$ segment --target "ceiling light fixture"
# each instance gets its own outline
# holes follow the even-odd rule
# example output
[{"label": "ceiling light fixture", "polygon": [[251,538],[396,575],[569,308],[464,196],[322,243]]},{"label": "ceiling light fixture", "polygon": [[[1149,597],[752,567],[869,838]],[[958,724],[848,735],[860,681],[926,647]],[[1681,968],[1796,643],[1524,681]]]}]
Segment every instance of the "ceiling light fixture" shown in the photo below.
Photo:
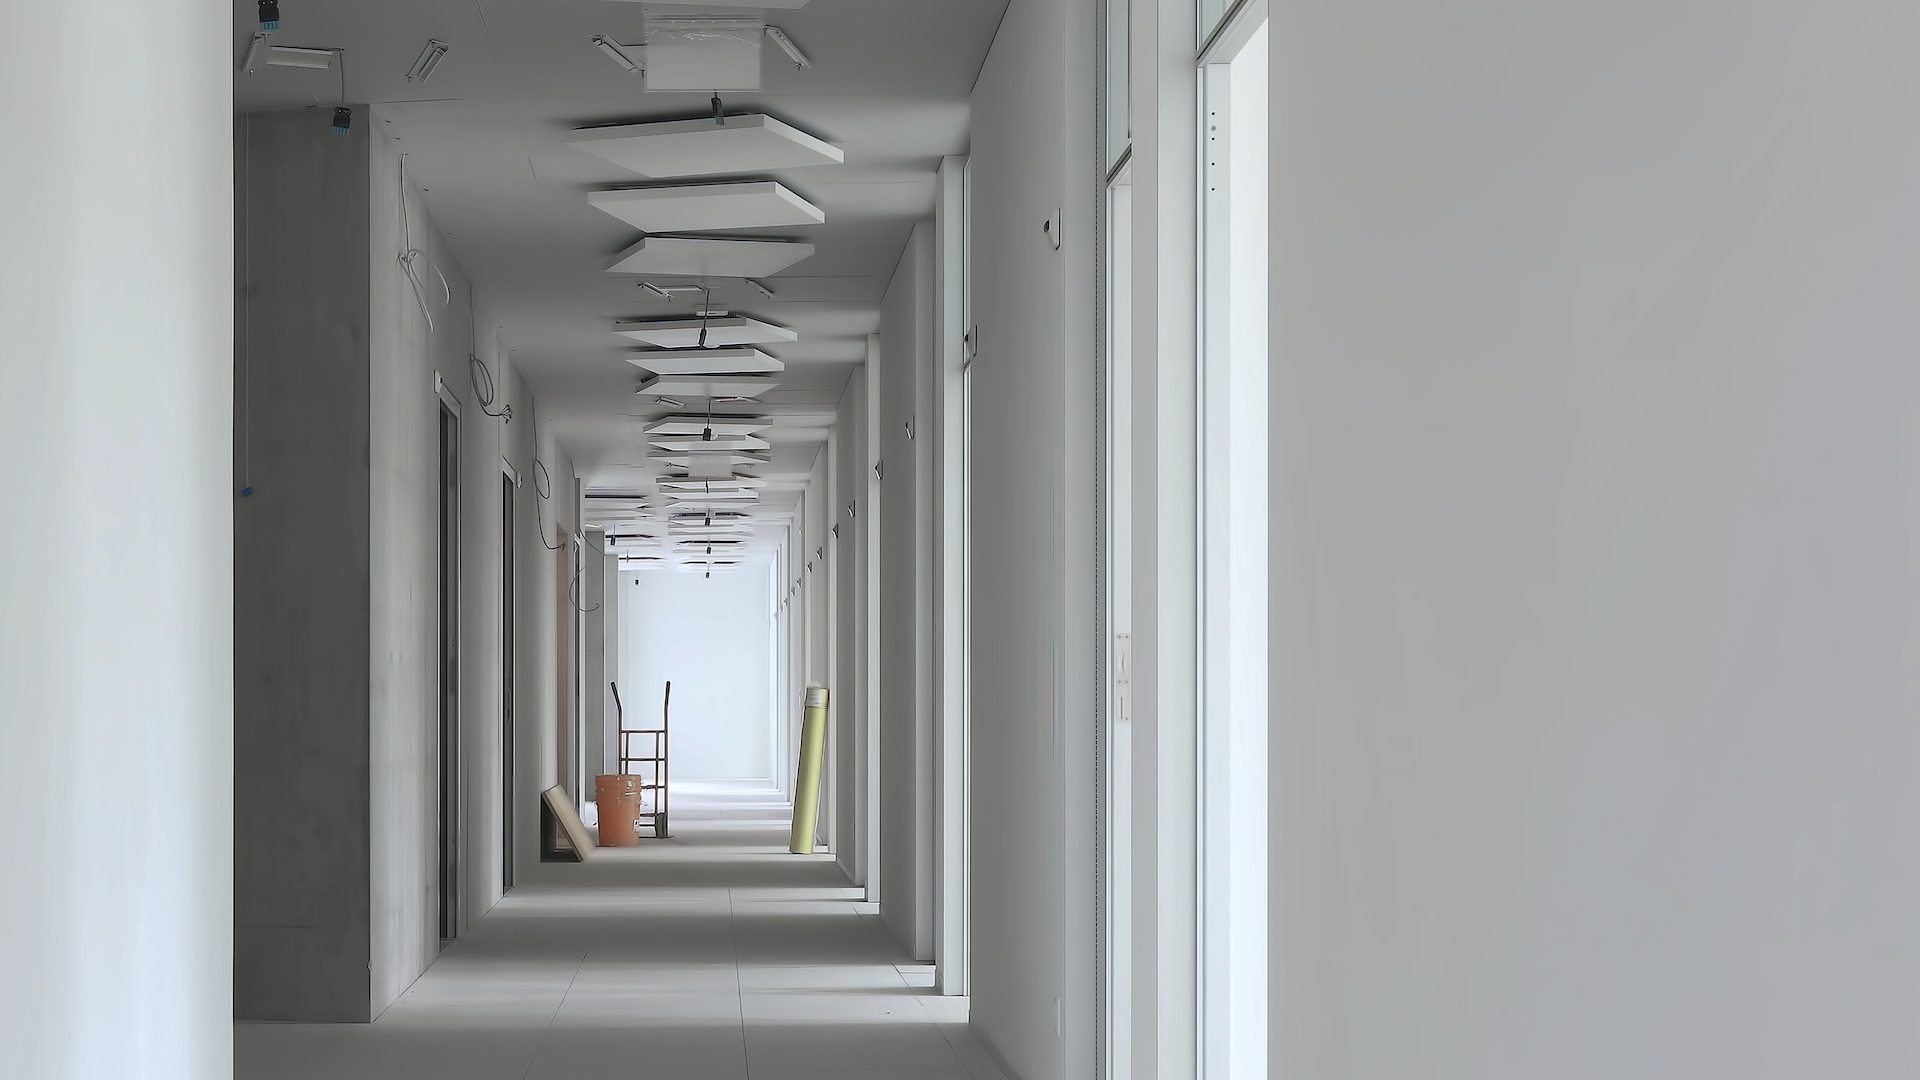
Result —
[{"label": "ceiling light fixture", "polygon": [[765,33],[800,69],[811,69],[813,65],[810,60],[782,28],[768,24],[765,28]]},{"label": "ceiling light fixture", "polygon": [[[324,70],[333,66],[336,50],[272,45],[267,45],[264,50],[264,62],[269,66]],[[264,41],[264,35],[259,35],[257,40]]]},{"label": "ceiling light fixture", "polygon": [[593,34],[591,40],[596,47],[630,74],[638,74],[644,71],[644,67],[629,54],[626,47],[616,42],[605,34]]},{"label": "ceiling light fixture", "polygon": [[447,42],[437,39],[429,39],[427,45],[416,59],[406,77],[409,82],[424,82],[430,78],[451,47]]},{"label": "ceiling light fixture", "polygon": [[279,30],[281,18],[278,0],[257,0],[259,26],[262,31]]},{"label": "ceiling light fixture", "polygon": [[770,300],[775,299],[775,294],[766,284],[756,279],[749,278],[745,280],[748,285],[764,296],[765,298]]},{"label": "ceiling light fixture", "polygon": [[691,285],[674,285],[662,286],[649,281],[644,281],[639,283],[638,287],[662,299],[672,301],[676,294],[692,292],[696,293],[708,291],[701,286]]},{"label": "ceiling light fixture", "polygon": [[658,404],[665,405],[676,409],[685,407],[685,402],[674,398],[663,396],[659,396],[655,399]]}]

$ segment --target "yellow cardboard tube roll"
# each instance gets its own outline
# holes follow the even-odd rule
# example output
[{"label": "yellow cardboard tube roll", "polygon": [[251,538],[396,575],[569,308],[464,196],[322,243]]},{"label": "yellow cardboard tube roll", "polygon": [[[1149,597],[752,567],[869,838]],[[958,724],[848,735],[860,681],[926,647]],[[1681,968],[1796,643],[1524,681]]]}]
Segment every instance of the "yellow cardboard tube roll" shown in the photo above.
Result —
[{"label": "yellow cardboard tube roll", "polygon": [[795,854],[811,854],[814,850],[819,804],[819,792],[827,724],[828,689],[821,687],[808,687],[804,696],[804,712],[789,851]]}]

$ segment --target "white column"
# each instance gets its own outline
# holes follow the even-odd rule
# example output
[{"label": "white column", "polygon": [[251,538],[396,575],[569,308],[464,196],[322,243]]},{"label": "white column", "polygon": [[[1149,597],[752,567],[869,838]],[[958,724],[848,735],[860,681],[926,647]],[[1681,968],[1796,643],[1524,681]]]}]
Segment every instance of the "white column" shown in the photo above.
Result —
[{"label": "white column", "polygon": [[0,320],[0,410],[0,823],[0,1070],[19,1077],[220,1080],[231,1075],[232,196],[230,6],[198,0],[10,0],[0,7],[0,38],[14,45],[0,71]]}]

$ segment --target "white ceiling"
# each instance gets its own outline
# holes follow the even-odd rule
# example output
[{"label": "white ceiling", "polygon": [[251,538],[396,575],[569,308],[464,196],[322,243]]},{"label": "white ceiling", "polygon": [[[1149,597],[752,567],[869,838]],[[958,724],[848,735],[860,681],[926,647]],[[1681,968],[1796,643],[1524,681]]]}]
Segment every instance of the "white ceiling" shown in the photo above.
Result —
[{"label": "white ceiling", "polygon": [[[592,491],[650,491],[663,463],[649,460],[641,425],[674,410],[634,394],[646,374],[627,361],[634,344],[611,333],[615,319],[693,315],[699,297],[660,298],[637,287],[642,279],[665,285],[701,279],[610,274],[605,269],[640,238],[637,230],[591,205],[589,193],[647,183],[626,169],[571,146],[580,128],[711,116],[707,92],[653,92],[593,48],[592,34],[639,43],[646,6],[632,0],[284,0],[276,44],[346,49],[348,99],[375,105],[380,128],[398,139],[408,169],[477,289],[493,302],[497,332]],[[720,411],[767,413],[770,465],[752,470],[769,481],[755,512],[763,540],[785,518],[826,436],[838,398],[878,322],[878,305],[915,221],[931,213],[938,160],[967,149],[968,96],[1008,0],[805,0],[758,5],[808,53],[814,67],[799,70],[767,43],[761,92],[723,95],[728,113],[764,113],[841,148],[845,162],[726,177],[730,180],[777,181],[826,214],[825,223],[727,233],[731,236],[798,240],[814,246],[814,254],[765,280],[773,300],[738,280],[713,279],[712,305],[793,328],[799,340],[764,347],[787,367],[759,405],[724,403]],[[266,68],[234,76],[237,111],[332,107],[339,89],[336,72]],[[430,37],[452,46],[429,82],[411,85],[404,75]],[[254,0],[234,0],[235,64],[256,28]],[[737,13],[743,4],[720,0],[711,6]]]}]

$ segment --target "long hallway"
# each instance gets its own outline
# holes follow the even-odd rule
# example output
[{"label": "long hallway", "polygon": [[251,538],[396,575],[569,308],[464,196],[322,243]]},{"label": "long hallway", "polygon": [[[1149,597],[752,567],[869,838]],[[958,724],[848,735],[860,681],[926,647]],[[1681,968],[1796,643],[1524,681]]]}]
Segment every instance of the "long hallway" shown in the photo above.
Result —
[{"label": "long hallway", "polygon": [[737,785],[691,784],[676,791],[674,837],[629,849],[599,849],[589,863],[542,863],[371,1025],[237,1024],[234,1075],[242,1080],[577,1080],[631,1076],[659,1080],[1005,1080],[965,1029],[964,1002],[931,994],[932,968],[914,963],[827,855],[794,856],[785,852],[787,809],[774,793]]}]

